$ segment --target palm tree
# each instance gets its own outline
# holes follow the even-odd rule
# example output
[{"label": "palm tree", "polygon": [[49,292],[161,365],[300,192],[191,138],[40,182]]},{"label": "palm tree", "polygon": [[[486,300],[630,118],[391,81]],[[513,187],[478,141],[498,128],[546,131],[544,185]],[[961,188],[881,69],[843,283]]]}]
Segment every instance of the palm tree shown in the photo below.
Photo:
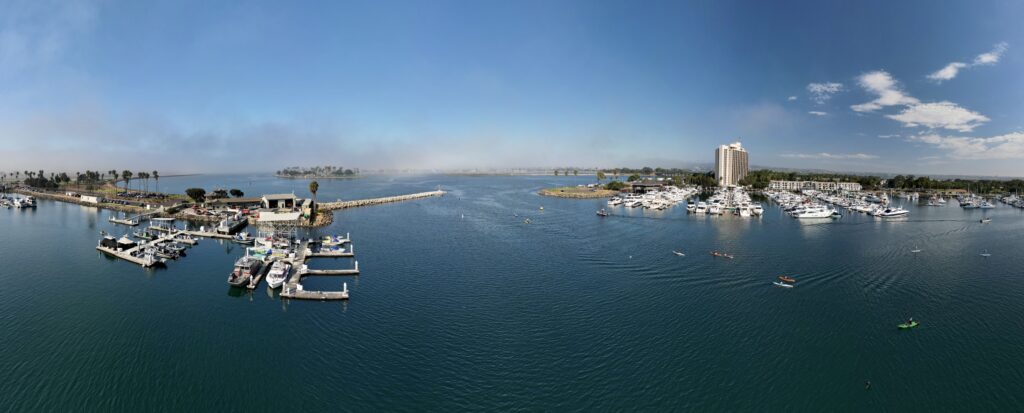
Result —
[{"label": "palm tree", "polygon": [[314,221],[316,214],[316,194],[319,187],[318,182],[314,180],[309,183],[309,189],[313,196],[312,200],[310,218],[310,224]]},{"label": "palm tree", "polygon": [[159,180],[159,176],[158,171],[154,170],[155,171],[152,171],[153,178],[155,179],[156,188],[156,192],[159,192],[159,188],[158,184]]},{"label": "palm tree", "polygon": [[132,171],[127,170],[122,171],[122,176],[126,183],[126,192],[130,191],[130,181],[133,175]]}]

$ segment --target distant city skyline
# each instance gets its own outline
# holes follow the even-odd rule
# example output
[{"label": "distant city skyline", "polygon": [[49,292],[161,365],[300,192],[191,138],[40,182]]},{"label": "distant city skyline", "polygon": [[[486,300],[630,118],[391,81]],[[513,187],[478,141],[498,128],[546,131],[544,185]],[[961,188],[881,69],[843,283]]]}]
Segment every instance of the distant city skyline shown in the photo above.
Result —
[{"label": "distant city skyline", "polygon": [[0,29],[0,170],[73,171],[119,169],[187,173],[272,171],[291,165],[335,165],[365,169],[407,169],[528,168],[570,166],[615,167],[679,167],[709,163],[709,153],[720,144],[741,138],[752,167],[940,175],[1024,177],[1024,45],[1015,43],[1024,37],[1024,2],[934,2],[776,3],[722,1],[713,3],[577,1],[492,3],[466,2],[223,2],[15,1],[5,2]]}]

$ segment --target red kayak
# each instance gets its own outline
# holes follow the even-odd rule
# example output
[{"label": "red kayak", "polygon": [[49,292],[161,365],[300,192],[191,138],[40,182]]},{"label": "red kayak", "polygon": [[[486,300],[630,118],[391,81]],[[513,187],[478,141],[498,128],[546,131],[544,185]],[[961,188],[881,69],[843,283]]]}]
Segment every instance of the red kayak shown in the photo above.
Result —
[{"label": "red kayak", "polygon": [[787,276],[781,275],[777,278],[780,279],[782,281],[791,283],[795,283],[796,281],[795,279]]}]

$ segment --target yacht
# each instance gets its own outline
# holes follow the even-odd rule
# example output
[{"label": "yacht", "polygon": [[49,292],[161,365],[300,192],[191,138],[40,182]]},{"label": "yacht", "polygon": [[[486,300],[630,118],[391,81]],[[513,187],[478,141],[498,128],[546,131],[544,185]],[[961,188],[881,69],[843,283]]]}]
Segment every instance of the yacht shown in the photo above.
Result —
[{"label": "yacht", "polygon": [[695,208],[695,213],[701,214],[709,212],[708,211],[708,206],[706,202],[700,201]]},{"label": "yacht", "polygon": [[694,202],[690,201],[689,203],[688,201],[687,208],[686,206],[687,211],[692,213],[696,211],[696,205]]},{"label": "yacht", "polygon": [[995,206],[989,202],[984,200],[983,200],[978,207],[978,208],[983,209],[990,209],[995,208]]},{"label": "yacht", "polygon": [[708,209],[708,213],[711,214],[720,215],[722,212],[721,206],[717,203],[713,203]]},{"label": "yacht", "polygon": [[36,208],[35,198],[31,196],[26,196],[26,197],[14,200],[13,204],[15,208]]},{"label": "yacht", "polygon": [[817,218],[831,218],[836,211],[833,209],[821,205],[807,206],[803,210],[794,211],[793,216],[798,219]]},{"label": "yacht", "polygon": [[887,218],[892,217],[900,217],[908,215],[909,211],[900,207],[888,207],[881,209],[877,210],[873,215],[877,217]]},{"label": "yacht", "polygon": [[623,203],[623,199],[619,197],[612,197],[607,203],[607,205],[612,207],[615,206],[621,205]]},{"label": "yacht", "polygon": [[752,206],[751,212],[756,216],[762,216],[764,212],[763,206],[759,203],[757,203]]},{"label": "yacht", "polygon": [[286,279],[291,269],[291,264],[284,261],[279,260],[274,262],[266,277],[270,288],[279,288]]},{"label": "yacht", "polygon": [[240,258],[236,261],[234,268],[228,279],[228,283],[233,286],[241,286],[246,285],[250,278],[257,274],[263,264],[256,258],[248,255]]}]

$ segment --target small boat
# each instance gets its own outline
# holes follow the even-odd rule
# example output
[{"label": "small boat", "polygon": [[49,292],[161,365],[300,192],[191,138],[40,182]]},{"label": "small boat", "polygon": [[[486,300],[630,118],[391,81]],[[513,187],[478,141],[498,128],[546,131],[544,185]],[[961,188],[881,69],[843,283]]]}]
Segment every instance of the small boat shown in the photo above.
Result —
[{"label": "small boat", "polygon": [[232,241],[240,244],[247,245],[251,245],[255,243],[255,238],[251,237],[253,236],[247,232],[240,232],[232,236]]},{"label": "small boat", "polygon": [[991,254],[987,252],[987,249],[980,254],[980,256],[985,257],[991,257]]},{"label": "small boat", "polygon": [[716,251],[714,251],[710,254],[716,257],[720,257],[725,258],[732,259],[735,257],[734,256],[729,254],[723,253]]},{"label": "small boat", "polygon": [[900,329],[909,329],[917,327],[920,324],[916,321],[910,321],[912,322],[899,324],[897,327]]},{"label": "small boat", "polygon": [[524,221],[524,224],[530,224],[532,221],[528,218],[527,217]]},{"label": "small boat", "polygon": [[983,224],[991,222],[993,220],[990,218],[984,218],[979,221]]},{"label": "small boat", "polygon": [[783,282],[773,282],[774,285],[779,287],[788,288],[793,288],[794,286],[795,285],[785,283]]},{"label": "small boat", "polygon": [[545,209],[543,208],[545,207],[541,206],[540,205],[539,210],[543,211]]},{"label": "small boat", "polygon": [[784,282],[793,283],[797,282],[796,281],[794,278],[783,275],[779,275],[781,276],[778,276],[778,279]]},{"label": "small boat", "polygon": [[914,254],[921,252],[922,250],[915,247],[915,249],[913,249],[909,252],[914,253],[916,253]]},{"label": "small boat", "polygon": [[672,253],[678,256],[685,256],[685,254],[681,252],[673,250]]},{"label": "small boat", "polygon": [[601,209],[596,212],[596,215],[602,217],[606,217],[609,215],[608,212],[603,209]]}]

